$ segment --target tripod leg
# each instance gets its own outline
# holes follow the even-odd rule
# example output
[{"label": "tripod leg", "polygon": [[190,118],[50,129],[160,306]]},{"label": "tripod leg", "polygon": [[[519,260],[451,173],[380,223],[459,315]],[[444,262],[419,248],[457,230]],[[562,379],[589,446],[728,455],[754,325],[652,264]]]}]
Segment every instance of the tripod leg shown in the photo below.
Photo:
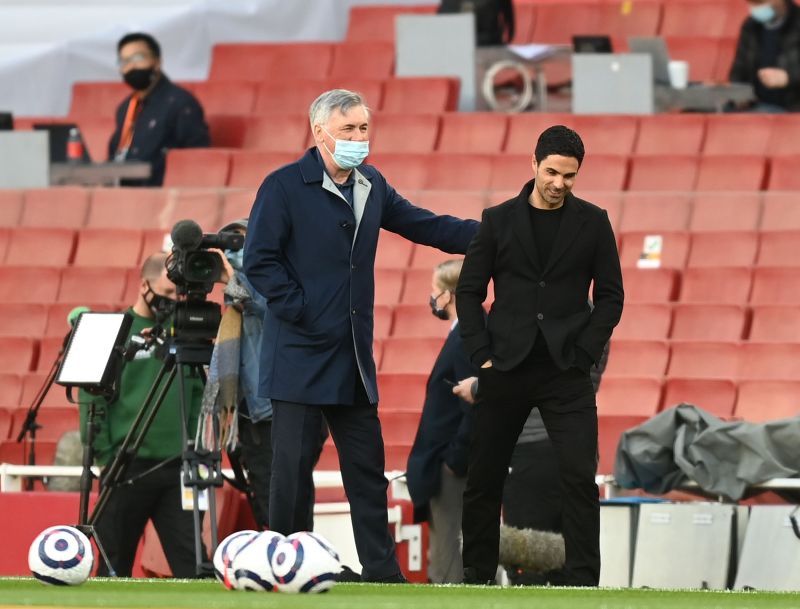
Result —
[{"label": "tripod leg", "polygon": [[76,528],[85,534],[90,539],[94,540],[102,559],[106,565],[109,577],[117,577],[116,573],[113,566],[108,557],[108,556],[94,527],[90,525],[81,523],[76,526]]}]

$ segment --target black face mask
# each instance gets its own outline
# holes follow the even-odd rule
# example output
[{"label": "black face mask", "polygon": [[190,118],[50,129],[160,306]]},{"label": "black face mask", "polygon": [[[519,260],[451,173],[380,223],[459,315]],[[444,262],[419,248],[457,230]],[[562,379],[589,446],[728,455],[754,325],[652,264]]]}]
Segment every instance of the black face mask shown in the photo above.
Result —
[{"label": "black face mask", "polygon": [[437,303],[438,298],[445,292],[441,292],[437,297],[431,296],[428,304],[430,305],[432,314],[439,319],[444,321],[449,320],[449,314],[446,308],[438,308]]},{"label": "black face mask", "polygon": [[123,75],[123,80],[133,89],[137,91],[142,91],[147,89],[151,85],[154,80],[156,75],[156,71],[154,67],[149,68],[133,69],[127,72]]},{"label": "black face mask", "polygon": [[155,293],[148,282],[148,291],[144,297],[146,303],[156,319],[162,320],[169,316],[173,312],[174,306],[176,301],[174,299]]}]

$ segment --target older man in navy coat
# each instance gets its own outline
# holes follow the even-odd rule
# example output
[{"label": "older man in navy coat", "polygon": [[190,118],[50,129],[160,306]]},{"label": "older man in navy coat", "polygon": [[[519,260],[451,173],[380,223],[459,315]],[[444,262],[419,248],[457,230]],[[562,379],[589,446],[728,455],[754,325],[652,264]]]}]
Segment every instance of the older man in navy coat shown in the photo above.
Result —
[{"label": "older man in navy coat", "polygon": [[273,399],[273,462],[269,526],[284,535],[305,528],[311,486],[314,449],[323,415],[337,447],[345,491],[350,503],[355,541],[364,581],[403,582],[388,527],[384,449],[376,407],[378,400],[375,364],[372,356],[375,253],[381,228],[452,254],[464,254],[479,223],[435,214],[412,205],[391,187],[376,168],[362,164],[368,153],[369,111],[360,95],[340,89],[323,93],[310,107],[310,122],[316,144],[301,159],[270,174],[259,189],[250,219],[245,248],[244,266],[248,279],[267,300],[260,371],[260,395]]}]

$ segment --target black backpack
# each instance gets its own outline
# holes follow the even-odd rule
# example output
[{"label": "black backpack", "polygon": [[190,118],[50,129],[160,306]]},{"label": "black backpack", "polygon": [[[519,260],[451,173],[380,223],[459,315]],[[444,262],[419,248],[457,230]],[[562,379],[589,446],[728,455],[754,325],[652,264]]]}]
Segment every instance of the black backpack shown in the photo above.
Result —
[{"label": "black backpack", "polygon": [[442,0],[437,13],[441,14],[450,13],[471,12],[475,14],[476,32],[476,41],[478,46],[489,46],[509,44],[514,35],[514,13],[512,0]]}]

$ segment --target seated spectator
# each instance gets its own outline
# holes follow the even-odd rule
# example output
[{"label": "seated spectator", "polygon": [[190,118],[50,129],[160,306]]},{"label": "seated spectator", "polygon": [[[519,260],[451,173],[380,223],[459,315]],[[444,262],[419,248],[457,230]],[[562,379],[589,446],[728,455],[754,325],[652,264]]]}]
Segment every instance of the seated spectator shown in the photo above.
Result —
[{"label": "seated spectator", "polygon": [[122,181],[128,186],[159,186],[163,183],[166,155],[169,149],[178,148],[209,147],[210,143],[209,133],[201,105],[191,93],[171,82],[162,70],[160,45],[151,35],[143,33],[129,33],[118,42],[118,64],[124,81],[133,89],[133,93],[120,104],[116,112],[116,128],[109,142],[109,160],[124,161],[146,161],[152,164],[150,179]]},{"label": "seated spectator", "polygon": [[800,9],[790,0],[747,0],[750,7],[750,15],[742,25],[733,64],[729,76],[731,82],[751,83],[755,90],[756,102],[750,110],[756,112],[770,112],[775,113],[800,110]]}]

